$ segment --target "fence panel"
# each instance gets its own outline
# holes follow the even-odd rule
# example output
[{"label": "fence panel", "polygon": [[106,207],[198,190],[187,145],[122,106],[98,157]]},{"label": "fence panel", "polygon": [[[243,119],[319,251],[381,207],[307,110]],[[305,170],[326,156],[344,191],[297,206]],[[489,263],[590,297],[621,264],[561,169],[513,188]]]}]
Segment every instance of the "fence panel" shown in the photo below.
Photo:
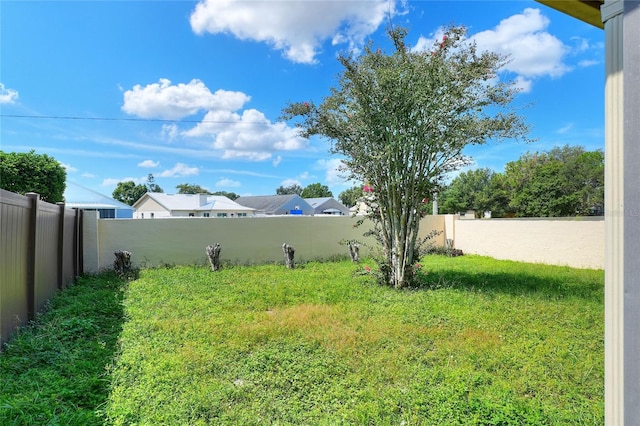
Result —
[{"label": "fence panel", "polygon": [[57,205],[54,205],[39,201],[38,206],[36,231],[34,277],[34,312],[40,311],[44,306],[47,300],[51,298],[58,289],[58,267],[62,260],[58,258],[59,239],[60,209]]},{"label": "fence panel", "polygon": [[79,245],[81,229],[78,225],[82,215],[74,210],[66,210],[63,205],[55,205],[40,201],[37,194],[30,194],[26,197],[0,189],[0,347],[15,329],[33,319],[36,312],[44,307],[47,301],[57,290],[73,280],[79,274],[80,254]]},{"label": "fence panel", "polygon": [[27,284],[30,209],[31,203],[27,198],[0,189],[0,340],[1,345],[9,334],[18,326],[28,321],[28,299]]}]

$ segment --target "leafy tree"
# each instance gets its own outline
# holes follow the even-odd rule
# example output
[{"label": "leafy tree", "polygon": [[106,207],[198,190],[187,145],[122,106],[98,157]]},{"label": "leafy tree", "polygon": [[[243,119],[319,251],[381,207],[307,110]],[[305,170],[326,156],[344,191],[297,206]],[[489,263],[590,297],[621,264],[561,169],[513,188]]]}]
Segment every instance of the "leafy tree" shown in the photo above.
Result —
[{"label": "leafy tree", "polygon": [[27,153],[6,153],[0,150],[0,187],[9,191],[23,195],[28,192],[34,192],[39,194],[41,199],[47,202],[54,203],[63,201],[63,196],[66,185],[66,171],[58,161],[46,154],[36,154],[34,149]]},{"label": "leafy tree", "polygon": [[372,208],[375,234],[382,247],[383,257],[379,261],[381,281],[397,288],[413,283],[415,264],[420,258],[418,237],[421,201],[439,187],[445,173],[455,170],[469,161],[461,152],[468,144],[482,144],[489,140],[524,136],[528,130],[522,118],[508,108],[517,90],[512,83],[496,82],[494,78],[507,59],[495,53],[477,52],[476,47],[465,40],[466,30],[461,27],[449,27],[443,40],[435,44],[430,52],[414,52],[405,45],[406,30],[402,28],[388,30],[396,51],[386,54],[369,44],[360,55],[343,54],[339,59],[344,69],[339,77],[338,86],[317,106],[312,102],[290,103],[283,111],[283,119],[295,119],[304,136],[319,135],[327,137],[333,142],[332,151],[343,156],[347,177],[368,183],[374,191],[366,198]]},{"label": "leafy tree", "polygon": [[525,153],[517,161],[506,163],[503,187],[509,196],[509,207],[518,217],[552,217],[599,214],[603,211],[604,199],[604,154],[600,151],[586,152],[583,147],[575,146],[554,147],[550,152]]},{"label": "leafy tree", "polygon": [[240,197],[239,195],[233,192],[222,191],[218,191],[211,194],[212,195],[217,195],[224,196],[232,200],[235,200]]},{"label": "leafy tree", "polygon": [[348,207],[354,207],[358,201],[363,197],[364,193],[361,186],[355,186],[351,188],[344,191],[339,194],[338,198],[342,204]]},{"label": "leafy tree", "polygon": [[457,213],[469,210],[475,210],[478,215],[485,211],[489,210],[494,211],[499,209],[495,198],[492,184],[495,174],[493,171],[487,168],[465,171],[457,176],[439,195],[439,204],[441,213]]},{"label": "leafy tree", "polygon": [[186,183],[182,184],[176,185],[176,189],[178,189],[178,194],[204,194],[213,195],[212,193],[207,190],[196,184],[189,184]]},{"label": "leafy tree", "polygon": [[116,187],[112,194],[113,198],[124,203],[128,205],[132,205],[149,190],[146,185],[140,184],[136,185],[133,181],[127,181],[125,182],[119,182]]},{"label": "leafy tree", "polygon": [[155,183],[155,179],[153,175],[152,173],[148,174],[147,181],[146,185],[148,192],[160,193],[164,192],[162,188]]},{"label": "leafy tree", "polygon": [[299,195],[302,193],[303,189],[300,185],[296,184],[293,184],[287,187],[281,186],[276,189],[276,194],[279,195],[286,195],[295,194]]},{"label": "leafy tree", "polygon": [[302,198],[316,198],[333,197],[332,193],[327,186],[320,183],[314,183],[305,187],[300,194]]}]

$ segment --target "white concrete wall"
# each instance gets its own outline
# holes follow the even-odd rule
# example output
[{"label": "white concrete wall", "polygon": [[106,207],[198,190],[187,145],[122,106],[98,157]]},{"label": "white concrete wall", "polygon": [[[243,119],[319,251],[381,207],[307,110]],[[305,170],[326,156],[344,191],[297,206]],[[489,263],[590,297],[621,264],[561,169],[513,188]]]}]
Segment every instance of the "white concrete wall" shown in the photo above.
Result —
[{"label": "white concrete wall", "polygon": [[467,254],[477,254],[495,258],[527,262],[561,265],[583,268],[604,269],[604,240],[605,223],[603,218],[572,218],[550,219],[486,219],[446,221],[454,229],[454,246]]},{"label": "white concrete wall", "polygon": [[[288,216],[268,217],[229,218],[183,218],[148,220],[102,220],[90,217],[84,217],[84,266],[86,272],[95,272],[112,266],[115,251],[123,249],[132,252],[134,261],[139,266],[155,266],[163,264],[202,264],[206,263],[205,246],[219,242],[222,246],[221,260],[233,263],[252,264],[284,261],[281,246],[285,242],[296,248],[296,259],[300,261],[328,258],[338,255],[347,255],[347,248],[339,244],[340,240],[356,239],[375,247],[372,238],[366,239],[361,235],[371,226],[366,222],[361,227],[353,228],[358,218],[322,216]],[[499,219],[458,220],[452,215],[426,216],[421,222],[420,233],[422,238],[434,229],[443,231],[433,242],[439,246],[445,246],[445,239],[454,239],[454,245],[466,254],[478,254],[500,259],[601,269],[604,264],[604,221],[599,219]],[[363,245],[360,253],[364,256],[370,254],[369,249]]]},{"label": "white concrete wall", "polygon": [[[281,248],[284,242],[294,246],[296,260],[304,261],[349,255],[347,247],[338,243],[342,240],[356,239],[372,247],[376,245],[372,239],[361,236],[371,227],[366,223],[355,229],[357,218],[341,217],[284,216],[280,217],[215,218],[204,219],[183,218],[148,220],[106,220],[90,219],[85,222],[85,271],[93,272],[112,267],[115,250],[127,250],[132,252],[135,265],[151,267],[166,264],[206,264],[205,246],[219,242],[222,246],[221,259],[230,263],[251,264],[285,261]],[[435,228],[443,230],[444,220],[441,216],[427,218],[422,222],[421,235],[425,235]],[[367,256],[370,252],[366,246],[361,246],[361,256]],[[442,235],[436,243],[444,244]]]}]

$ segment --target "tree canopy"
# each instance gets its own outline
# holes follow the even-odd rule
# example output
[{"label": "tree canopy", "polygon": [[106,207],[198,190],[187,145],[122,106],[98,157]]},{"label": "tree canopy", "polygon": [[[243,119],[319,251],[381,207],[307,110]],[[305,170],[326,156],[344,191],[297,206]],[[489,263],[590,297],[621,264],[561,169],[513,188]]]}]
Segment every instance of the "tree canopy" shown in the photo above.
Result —
[{"label": "tree canopy", "polygon": [[62,202],[66,185],[66,172],[63,166],[56,160],[46,154],[36,154],[34,149],[27,153],[6,153],[0,150],[0,187],[9,191],[23,195],[29,192],[39,193],[41,199],[50,203]]},{"label": "tree canopy", "polygon": [[439,195],[438,202],[441,212],[446,213],[454,213],[463,212],[469,210],[475,210],[478,215],[485,211],[497,211],[497,204],[496,193],[493,186],[495,172],[487,168],[480,168],[482,169],[470,170],[462,173],[452,180],[451,184],[446,187]]},{"label": "tree canopy", "polygon": [[589,152],[578,146],[555,147],[548,152],[528,152],[515,161],[506,164],[504,173],[495,173],[488,169],[473,170],[460,174],[440,193],[440,213],[456,213],[472,209],[478,212],[490,210],[493,217],[544,217],[602,215],[604,211],[604,154],[599,150]]},{"label": "tree canopy", "polygon": [[355,186],[351,188],[346,190],[345,190],[339,194],[338,198],[342,204],[348,207],[352,207],[355,206],[359,199],[363,197],[364,193],[361,186]]},{"label": "tree canopy", "polygon": [[513,84],[498,81],[495,76],[508,59],[494,53],[477,51],[475,46],[465,40],[466,30],[462,27],[448,27],[444,38],[433,46],[432,51],[413,51],[404,44],[407,31],[403,28],[392,28],[388,32],[395,49],[388,55],[368,44],[360,55],[343,54],[339,59],[343,67],[337,86],[318,106],[311,101],[291,103],[283,109],[283,118],[296,121],[304,136],[321,135],[332,140],[332,152],[342,155],[346,177],[368,184],[373,190],[366,198],[371,208],[377,237],[382,246],[382,256],[379,262],[381,281],[396,287],[403,287],[413,283],[414,265],[420,258],[418,237],[421,202],[440,186],[446,173],[457,169],[469,161],[462,152],[467,145],[484,143],[488,140],[525,137],[528,129],[524,121],[510,105],[517,90]]},{"label": "tree canopy", "polygon": [[183,183],[185,184],[180,184],[176,185],[176,189],[178,189],[178,194],[203,194],[214,195],[211,192],[203,188],[199,185],[195,184],[191,184]]},{"label": "tree canopy", "polygon": [[314,183],[305,187],[300,194],[302,198],[316,198],[333,197],[332,193],[327,186],[320,183]]},{"label": "tree canopy", "polygon": [[293,185],[285,186],[287,187],[281,185],[281,186],[276,189],[276,195],[287,195],[294,194],[299,195],[302,193],[303,189],[300,185],[296,184],[291,184]]},{"label": "tree canopy", "polygon": [[212,195],[217,195],[224,196],[232,200],[235,200],[241,196],[233,192],[221,191],[217,191],[211,194]]},{"label": "tree canopy", "polygon": [[564,146],[555,148],[547,152],[526,153],[516,161],[506,164],[502,187],[509,197],[509,207],[518,217],[552,217],[601,214],[604,208],[604,155],[602,151],[587,152],[580,146]]},{"label": "tree canopy", "polygon": [[163,193],[164,191],[163,190],[160,186],[155,183],[155,179],[152,173],[148,174],[146,185],[148,193],[149,192],[159,193]]},{"label": "tree canopy", "polygon": [[124,182],[119,182],[116,187],[112,194],[113,198],[124,203],[128,205],[132,205],[149,190],[146,185],[140,184],[136,185],[134,181],[126,181]]}]

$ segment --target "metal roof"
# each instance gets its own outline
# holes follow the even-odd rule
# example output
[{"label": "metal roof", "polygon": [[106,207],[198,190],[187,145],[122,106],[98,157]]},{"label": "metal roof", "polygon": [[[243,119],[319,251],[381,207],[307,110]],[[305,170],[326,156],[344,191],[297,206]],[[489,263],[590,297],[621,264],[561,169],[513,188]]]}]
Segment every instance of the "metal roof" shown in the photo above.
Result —
[{"label": "metal roof", "polygon": [[83,186],[71,181],[67,181],[64,193],[64,198],[66,206],[70,208],[91,209],[108,209],[133,210],[133,207]]}]

